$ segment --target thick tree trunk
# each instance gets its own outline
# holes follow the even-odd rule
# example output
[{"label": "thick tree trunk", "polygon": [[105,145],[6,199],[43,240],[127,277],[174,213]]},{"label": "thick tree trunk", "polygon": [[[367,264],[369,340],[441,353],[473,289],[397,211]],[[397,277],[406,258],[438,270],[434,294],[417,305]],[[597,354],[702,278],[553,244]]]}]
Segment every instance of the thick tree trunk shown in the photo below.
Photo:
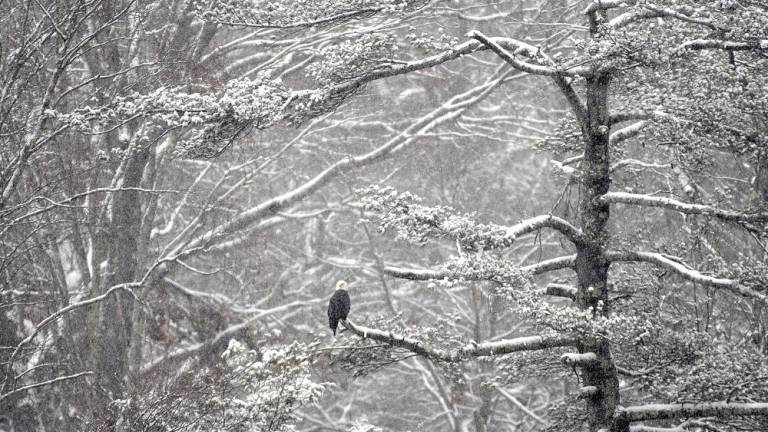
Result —
[{"label": "thick tree trunk", "polygon": [[[577,248],[576,267],[579,283],[579,288],[576,300],[580,308],[592,310],[595,315],[608,313],[608,263],[604,255],[608,240],[607,222],[610,214],[608,205],[595,199],[608,192],[610,186],[609,163],[609,117],[607,100],[610,79],[609,75],[598,75],[587,80],[587,124],[581,125],[585,146],[583,165],[584,179],[580,206],[581,216],[581,228],[585,236],[585,242]],[[597,355],[598,361],[582,369],[582,387],[594,387],[597,391],[587,395],[590,430],[595,431],[609,426],[619,401],[618,378],[608,342],[603,340],[584,341],[579,352],[592,352]]]},{"label": "thick tree trunk", "polygon": [[[109,392],[112,399],[118,399],[124,396],[126,377],[128,369],[128,350],[131,336],[133,298],[124,294],[119,294],[102,301],[99,322],[99,373],[101,380],[101,386]],[[108,272],[104,286],[108,288],[116,285],[135,281],[139,264],[138,236],[142,219],[140,194],[136,191],[123,191],[115,194],[113,198],[109,245]],[[127,188],[140,186],[141,181],[149,150],[143,148],[136,151],[126,165],[122,186]]]}]

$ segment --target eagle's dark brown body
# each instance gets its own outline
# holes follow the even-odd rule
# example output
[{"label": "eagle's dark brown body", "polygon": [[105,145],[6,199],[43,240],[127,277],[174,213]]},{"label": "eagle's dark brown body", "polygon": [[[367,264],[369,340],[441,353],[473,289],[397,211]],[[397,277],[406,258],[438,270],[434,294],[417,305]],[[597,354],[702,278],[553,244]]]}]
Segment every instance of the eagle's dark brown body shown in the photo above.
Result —
[{"label": "eagle's dark brown body", "polygon": [[339,321],[346,320],[349,312],[351,303],[349,295],[345,289],[336,289],[329,302],[328,311],[329,326],[332,329],[335,337]]}]

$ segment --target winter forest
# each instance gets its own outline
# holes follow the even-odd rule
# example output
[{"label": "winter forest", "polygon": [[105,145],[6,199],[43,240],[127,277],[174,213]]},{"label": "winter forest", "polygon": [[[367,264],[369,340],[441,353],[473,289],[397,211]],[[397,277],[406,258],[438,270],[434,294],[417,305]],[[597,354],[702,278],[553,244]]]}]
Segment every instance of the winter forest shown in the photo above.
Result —
[{"label": "winter forest", "polygon": [[[0,0],[0,432],[431,431],[768,432],[768,1],[757,0]],[[329,300],[342,291],[352,300],[347,320]],[[340,321],[334,337],[328,319]]]}]

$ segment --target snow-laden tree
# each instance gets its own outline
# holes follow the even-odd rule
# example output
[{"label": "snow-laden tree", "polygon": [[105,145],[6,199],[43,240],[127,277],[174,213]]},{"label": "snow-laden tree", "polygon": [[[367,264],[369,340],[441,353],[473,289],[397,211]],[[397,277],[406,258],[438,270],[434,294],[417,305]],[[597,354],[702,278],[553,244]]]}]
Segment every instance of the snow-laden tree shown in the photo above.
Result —
[{"label": "snow-laden tree", "polygon": [[[238,424],[204,401],[213,392],[234,395],[222,355],[234,336],[259,357],[265,344],[278,347],[299,334],[307,340],[307,311],[322,311],[328,286],[341,272],[335,262],[323,261],[324,247],[348,250],[338,236],[348,237],[354,226],[338,219],[359,217],[359,209],[349,204],[351,186],[372,182],[396,172],[420,172],[418,157],[439,157],[424,141],[436,137],[452,146],[469,137],[487,143],[540,138],[546,115],[531,117],[531,128],[497,131],[483,115],[463,116],[501,86],[523,89],[524,74],[513,74],[488,61],[441,71],[439,77],[421,76],[415,92],[408,81],[379,87],[377,92],[399,100],[403,110],[391,120],[370,113],[382,101],[363,91],[366,83],[410,71],[402,68],[390,72],[365,56],[388,54],[385,64],[398,65],[397,49],[414,46],[415,71],[424,71],[446,59],[434,53],[455,41],[416,33],[402,27],[404,18],[427,30],[445,11],[421,8],[428,4],[352,5],[364,12],[309,25],[296,16],[292,25],[250,27],[247,23],[221,24],[207,5],[183,2],[61,2],[51,6],[32,0],[10,3],[4,37],[2,119],[2,284],[0,315],[3,375],[0,394],[1,412],[11,414],[17,429],[52,429],[189,428],[217,421]],[[521,103],[513,113],[507,111],[497,120],[524,125],[527,107]],[[333,7],[308,2],[294,10],[321,18]],[[288,416],[270,424],[271,428],[289,426]],[[408,151],[409,160],[382,164]],[[250,410],[261,409],[259,398],[249,398]],[[421,375],[440,380],[434,371],[421,369]],[[493,104],[482,109],[486,115],[499,112]],[[297,362],[295,373],[306,372],[307,364]],[[378,163],[386,173],[366,171]],[[439,129],[457,123],[458,132]],[[318,387],[302,379],[305,389]]]},{"label": "snow-laden tree", "polygon": [[[422,245],[430,239],[449,238],[457,243],[457,256],[437,270],[385,268],[392,276],[454,284],[473,280],[492,281],[496,294],[513,304],[539,334],[519,338],[479,343],[475,341],[448,341],[436,335],[405,328],[399,333],[349,324],[354,333],[446,363],[519,352],[569,347],[559,358],[579,376],[577,397],[584,400],[585,410],[580,413],[569,406],[562,429],[574,430],[583,422],[592,430],[655,430],[652,424],[669,428],[764,428],[768,406],[765,402],[765,332],[762,311],[768,301],[764,275],[766,222],[764,188],[766,77],[768,10],[763,3],[698,2],[667,4],[600,1],[585,5],[580,31],[586,38],[570,46],[544,47],[473,31],[467,35],[515,69],[553,81],[572,111],[557,135],[543,146],[569,158],[555,163],[577,192],[575,217],[563,218],[558,213],[571,214],[570,203],[559,202],[554,211],[509,225],[483,224],[451,208],[427,206],[410,194],[376,187],[363,192],[365,208],[380,215],[380,228],[396,231],[398,238]],[[546,229],[558,231],[568,243],[568,254],[523,267],[511,264],[503,252],[521,236]],[[575,275],[542,289],[534,276],[569,268]],[[663,233],[649,219],[661,216],[677,212],[677,233]],[[545,296],[568,297],[570,304],[552,304]],[[670,313],[663,308],[669,300],[686,305]],[[707,297],[703,303],[696,298],[703,291]]]},{"label": "snow-laden tree", "polygon": [[[2,334],[4,371],[0,398],[12,408],[40,404],[48,427],[95,421],[106,430],[127,427],[182,427],[194,427],[194,418],[223,409],[222,405],[176,404],[180,390],[243,385],[227,394],[252,405],[238,414],[246,427],[276,428],[287,423],[246,423],[248,409],[283,405],[282,393],[262,399],[228,372],[256,373],[265,384],[293,377],[291,401],[310,401],[318,387],[304,377],[308,366],[240,368],[232,351],[250,363],[283,351],[259,330],[300,318],[308,308],[323,308],[312,292],[343,271],[379,281],[387,305],[384,317],[348,326],[357,335],[338,360],[351,368],[391,364],[408,355],[407,372],[420,376],[453,430],[495,428],[499,401],[521,411],[532,427],[627,430],[760,428],[765,424],[765,200],[768,183],[765,149],[766,4],[758,2],[553,2],[371,1],[58,2],[11,1],[4,31],[0,130],[3,139],[0,214],[3,255]],[[376,164],[391,170],[368,181],[385,184],[400,168],[385,163],[405,154],[417,182],[420,178],[414,144],[429,138],[463,146],[498,141],[532,144],[560,159],[551,162],[564,184],[563,192],[514,191],[518,201],[539,199],[547,210],[530,218],[516,214],[515,203],[494,215],[471,214],[381,186],[350,193]],[[405,309],[389,286],[393,278],[425,282],[419,286],[445,297],[438,322],[420,328],[397,316]],[[386,254],[373,231],[347,229],[363,241],[350,242],[334,233],[342,214],[379,219],[381,228],[419,246],[437,240],[430,258]],[[546,414],[530,410],[507,389],[527,375],[578,380]],[[452,320],[449,304],[469,305],[453,294],[470,286],[475,332]],[[551,90],[567,110],[558,129],[546,140],[553,101]],[[318,254],[326,236],[354,258]],[[463,414],[462,390],[481,402],[468,422]],[[295,251],[289,231],[306,221],[303,251]],[[369,116],[366,105],[391,107],[397,121]],[[514,246],[543,239],[539,253],[520,256]],[[427,107],[398,102],[407,94],[430,95]],[[444,259],[447,243],[455,256],[433,269],[416,265]],[[506,168],[496,153],[476,151],[494,167]],[[376,417],[354,423],[355,428],[376,430]],[[170,407],[168,417],[147,415],[154,407]],[[249,348],[225,351],[234,336]],[[529,175],[530,166],[498,178]],[[523,91],[540,82],[543,93]],[[483,327],[505,327],[505,331],[485,333]],[[155,395],[148,405],[139,403],[144,394]]]}]

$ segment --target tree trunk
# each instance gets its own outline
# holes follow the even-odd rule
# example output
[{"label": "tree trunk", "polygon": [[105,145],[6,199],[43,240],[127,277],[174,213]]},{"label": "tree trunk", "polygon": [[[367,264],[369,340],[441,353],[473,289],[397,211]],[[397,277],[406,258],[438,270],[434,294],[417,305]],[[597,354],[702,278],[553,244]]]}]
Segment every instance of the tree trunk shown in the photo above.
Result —
[{"label": "tree trunk", "polygon": [[[576,268],[579,284],[576,301],[580,308],[590,310],[595,315],[608,313],[608,263],[604,255],[608,240],[607,224],[610,212],[609,206],[599,202],[596,198],[608,192],[610,186],[609,163],[609,118],[607,101],[610,79],[609,75],[598,75],[587,80],[587,91],[586,95],[587,111],[586,124],[581,125],[582,133],[585,143],[584,157],[582,166],[584,177],[580,207],[581,215],[581,228],[586,240],[577,250]],[[618,378],[608,342],[604,340],[584,341],[579,352],[594,352],[599,360],[595,364],[584,367],[582,371],[582,386],[593,386],[598,390],[587,397],[587,402],[590,430],[595,431],[601,428],[609,427],[615,409],[619,402]]]},{"label": "tree trunk", "polygon": [[[112,400],[124,397],[126,378],[128,367],[128,350],[131,336],[133,298],[121,292],[102,302],[99,320],[99,374],[101,381],[101,386],[109,392]],[[104,286],[107,289],[112,286],[135,281],[139,264],[138,236],[142,219],[140,193],[136,191],[122,191],[114,194],[110,229],[108,271]],[[135,144],[135,152],[126,163],[122,187],[139,187],[150,149]]]}]

